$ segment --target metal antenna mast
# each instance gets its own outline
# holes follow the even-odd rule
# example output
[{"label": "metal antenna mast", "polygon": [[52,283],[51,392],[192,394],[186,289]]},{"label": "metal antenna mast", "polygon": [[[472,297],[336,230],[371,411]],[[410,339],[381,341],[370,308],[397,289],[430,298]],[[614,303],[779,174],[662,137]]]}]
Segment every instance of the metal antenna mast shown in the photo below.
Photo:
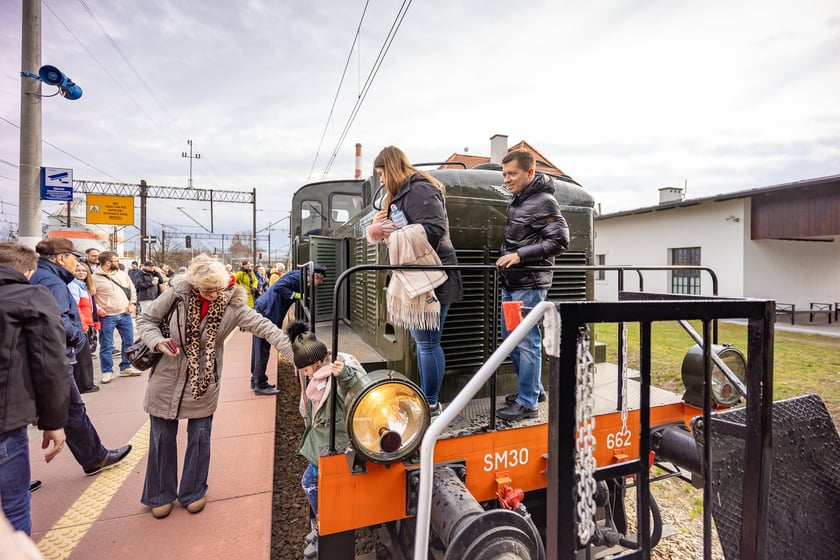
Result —
[{"label": "metal antenna mast", "polygon": [[193,143],[191,139],[187,139],[187,143],[189,147],[189,153],[185,152],[182,152],[182,158],[189,158],[189,175],[188,188],[193,188],[192,171],[192,165],[194,159],[200,159],[200,153],[196,152],[193,156]]}]

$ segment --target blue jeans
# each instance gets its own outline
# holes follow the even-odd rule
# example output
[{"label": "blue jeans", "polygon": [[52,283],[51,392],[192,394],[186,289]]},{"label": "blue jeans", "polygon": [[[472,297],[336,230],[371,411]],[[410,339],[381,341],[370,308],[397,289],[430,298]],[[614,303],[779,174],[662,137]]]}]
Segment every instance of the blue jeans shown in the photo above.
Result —
[{"label": "blue jeans", "polygon": [[181,506],[186,506],[203,497],[208,489],[207,481],[209,469],[212,420],[213,416],[189,419],[187,427],[187,445],[180,488],[178,488],[177,477],[178,455],[177,444],[178,420],[168,420],[151,415],[149,453],[141,503],[151,507],[156,507],[170,503],[177,498]]},{"label": "blue jeans", "polygon": [[114,329],[117,329],[121,338],[121,358],[119,366],[120,371],[131,368],[130,362],[126,359],[125,352],[134,340],[132,317],[127,313],[123,313],[118,315],[110,315],[100,318],[101,322],[100,341],[100,365],[102,373],[106,373],[113,372],[113,357]]},{"label": "blue jeans", "polygon": [[306,469],[301,479],[301,485],[314,515],[317,521],[318,511],[318,470],[316,466],[310,463]]},{"label": "blue jeans", "polygon": [[450,304],[440,304],[440,320],[438,329],[428,330],[410,329],[410,332],[416,343],[418,364],[420,374],[421,388],[432,406],[438,404],[438,398],[445,370],[445,356],[441,344],[441,335]]},{"label": "blue jeans", "polygon": [[[511,353],[510,356],[518,375],[518,393],[517,402],[530,409],[536,408],[539,394],[543,389],[541,381],[541,368],[542,362],[540,326],[535,325]],[[547,295],[547,289],[537,289],[509,290],[502,289],[502,301],[523,301],[523,307],[533,308],[545,299]],[[502,335],[504,339],[511,333],[507,330],[503,312],[502,315]]]},{"label": "blue jeans", "polygon": [[76,360],[71,351],[69,369],[68,374],[70,378],[70,402],[68,419],[65,427],[66,443],[75,459],[83,469],[88,470],[98,466],[108,452],[102,443],[99,435],[86,412],[86,406],[81,396],[73,374]]},{"label": "blue jeans", "polygon": [[31,536],[30,499],[30,493],[29,489],[30,477],[29,440],[26,425],[0,435],[0,497],[3,512],[15,530],[20,530]]}]

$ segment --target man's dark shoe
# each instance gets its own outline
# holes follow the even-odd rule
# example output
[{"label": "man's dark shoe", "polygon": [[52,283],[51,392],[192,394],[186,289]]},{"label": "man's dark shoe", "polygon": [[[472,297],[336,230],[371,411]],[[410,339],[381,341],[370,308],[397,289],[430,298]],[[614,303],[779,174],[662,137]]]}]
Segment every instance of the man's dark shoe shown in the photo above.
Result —
[{"label": "man's dark shoe", "polygon": [[[251,380],[250,385],[250,389],[253,390],[255,389],[255,384],[253,380]],[[266,386],[264,387],[271,388],[275,388],[275,385],[273,384],[266,384]]]},{"label": "man's dark shoe", "polygon": [[280,393],[280,391],[272,386],[267,386],[265,387],[259,387],[254,390],[255,394],[260,395],[264,395],[271,396],[276,395]]},{"label": "man's dark shoe", "polygon": [[[515,403],[518,397],[518,393],[514,393],[505,397],[505,403],[509,405]],[[544,391],[540,391],[538,398],[538,402],[545,402],[547,399],[547,395]]]},{"label": "man's dark shoe", "polygon": [[536,418],[538,415],[538,409],[530,409],[525,407],[518,403],[513,404],[508,406],[497,411],[496,415],[501,418],[507,420],[517,420],[531,418]]},{"label": "man's dark shoe", "polygon": [[93,468],[84,470],[85,476],[91,476],[114,466],[127,456],[133,447],[130,444],[117,449],[108,451],[100,464]]},{"label": "man's dark shoe", "polygon": [[88,388],[84,390],[80,390],[80,394],[91,393],[96,392],[100,390],[100,386],[95,385],[90,388]]},{"label": "man's dark shoe", "polygon": [[35,491],[41,487],[42,483],[40,480],[31,480],[30,483],[29,488],[30,492],[34,492]]}]

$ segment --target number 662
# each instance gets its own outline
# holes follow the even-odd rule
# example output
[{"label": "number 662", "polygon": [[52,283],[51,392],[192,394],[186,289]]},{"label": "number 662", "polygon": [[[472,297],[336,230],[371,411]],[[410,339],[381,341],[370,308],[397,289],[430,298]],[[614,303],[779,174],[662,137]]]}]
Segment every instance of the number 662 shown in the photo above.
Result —
[{"label": "number 662", "polygon": [[606,445],[608,449],[623,448],[631,445],[631,432],[627,429],[626,431],[607,434]]}]

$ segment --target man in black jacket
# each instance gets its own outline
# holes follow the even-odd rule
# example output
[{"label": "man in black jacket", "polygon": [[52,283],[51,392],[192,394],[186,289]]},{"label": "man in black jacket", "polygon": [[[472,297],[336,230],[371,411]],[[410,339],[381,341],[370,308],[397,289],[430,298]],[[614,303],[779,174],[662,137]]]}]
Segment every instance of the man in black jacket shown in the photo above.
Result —
[{"label": "man in black jacket", "polygon": [[137,316],[154,300],[161,294],[167,282],[165,278],[152,260],[148,260],[143,263],[142,268],[138,270],[132,279],[136,289],[138,305]]},{"label": "man in black jacket", "polygon": [[0,461],[0,490],[3,512],[16,530],[31,534],[30,503],[30,462],[27,426],[37,420],[39,429],[43,431],[42,448],[46,449],[45,459],[48,463],[62,450],[65,439],[64,426],[67,420],[70,391],[66,359],[63,354],[54,352],[54,347],[64,347],[65,336],[57,306],[45,287],[29,285],[28,280],[37,266],[37,257],[34,251],[18,243],[0,242],[0,388],[0,447],[3,451]]},{"label": "man in black jacket", "polygon": [[70,390],[70,401],[69,416],[65,428],[68,447],[88,477],[113,466],[124,458],[131,450],[131,444],[114,450],[109,450],[102,445],[99,435],[90,420],[72,373],[77,353],[88,351],[87,340],[81,324],[78,308],[66,284],[74,278],[73,272],[78,261],[82,254],[78,253],[69,239],[61,238],[50,238],[39,242],[36,246],[36,251],[40,256],[35,273],[30,278],[30,283],[47,287],[58,305],[65,332],[66,356],[69,364]]},{"label": "man in black jacket", "polygon": [[[502,301],[522,301],[524,307],[532,308],[545,299],[552,282],[553,272],[524,270],[518,266],[550,266],[554,264],[554,257],[564,252],[569,246],[569,230],[554,194],[553,180],[541,173],[536,173],[534,155],[526,150],[513,150],[502,159],[502,170],[505,186],[513,196],[509,206],[501,255],[495,264],[505,270],[501,273]],[[538,326],[534,326],[512,352],[510,356],[518,375],[518,393],[506,396],[507,406],[497,411],[497,416],[510,420],[537,417],[537,403],[546,399],[541,382],[541,338]],[[512,328],[508,330],[502,313],[502,334],[506,338]]]}]

